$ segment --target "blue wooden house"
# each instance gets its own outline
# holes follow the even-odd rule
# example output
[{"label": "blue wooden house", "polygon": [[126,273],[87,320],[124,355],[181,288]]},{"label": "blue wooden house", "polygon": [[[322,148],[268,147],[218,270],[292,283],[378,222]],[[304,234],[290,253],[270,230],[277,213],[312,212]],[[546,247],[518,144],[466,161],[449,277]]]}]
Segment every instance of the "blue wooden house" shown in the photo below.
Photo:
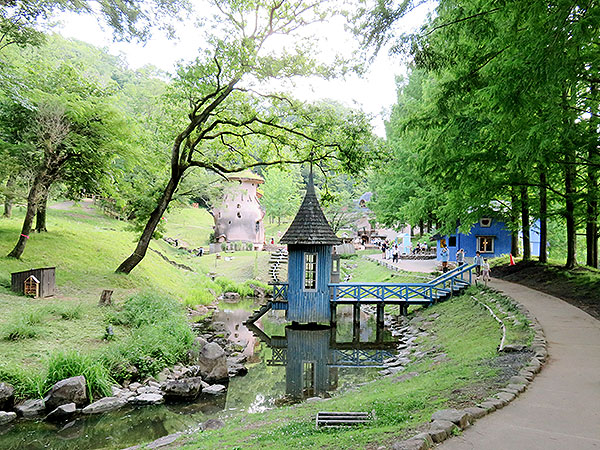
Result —
[{"label": "blue wooden house", "polygon": [[311,171],[305,197],[296,216],[279,243],[287,244],[289,257],[286,320],[301,323],[329,323],[331,318],[330,297],[329,283],[331,279],[332,265],[333,258],[332,253],[333,246],[343,243],[332,230],[320,206],[315,193],[313,179]]},{"label": "blue wooden house", "polygon": [[[510,254],[511,250],[511,233],[505,223],[497,219],[490,217],[485,217],[480,219],[478,223],[475,223],[467,234],[461,233],[457,228],[454,234],[441,236],[437,236],[437,259],[441,260],[440,254],[442,246],[442,239],[449,250],[450,261],[456,261],[456,253],[460,248],[464,249],[466,257],[470,258],[474,257],[479,250],[484,258],[492,258]],[[539,221],[536,221],[530,229],[531,251],[532,256],[539,256],[540,248]]]}]

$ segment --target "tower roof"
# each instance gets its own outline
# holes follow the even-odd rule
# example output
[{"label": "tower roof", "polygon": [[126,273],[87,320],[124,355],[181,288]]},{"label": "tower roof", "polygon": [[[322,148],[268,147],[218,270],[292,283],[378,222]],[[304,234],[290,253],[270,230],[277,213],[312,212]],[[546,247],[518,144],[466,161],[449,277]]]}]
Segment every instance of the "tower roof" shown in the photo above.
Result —
[{"label": "tower roof", "polygon": [[295,217],[290,226],[279,242],[283,244],[336,245],[343,243],[335,234],[331,228],[320,206],[314,189],[313,176],[311,171],[308,182],[306,194],[298,212]]}]

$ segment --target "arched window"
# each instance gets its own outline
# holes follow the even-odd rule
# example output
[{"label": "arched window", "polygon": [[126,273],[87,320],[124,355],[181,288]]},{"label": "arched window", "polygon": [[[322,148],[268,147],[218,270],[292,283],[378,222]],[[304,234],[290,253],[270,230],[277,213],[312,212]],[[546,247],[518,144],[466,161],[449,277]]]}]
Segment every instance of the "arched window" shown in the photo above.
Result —
[{"label": "arched window", "polygon": [[241,218],[241,213],[239,212],[237,212],[237,217],[240,218]]}]

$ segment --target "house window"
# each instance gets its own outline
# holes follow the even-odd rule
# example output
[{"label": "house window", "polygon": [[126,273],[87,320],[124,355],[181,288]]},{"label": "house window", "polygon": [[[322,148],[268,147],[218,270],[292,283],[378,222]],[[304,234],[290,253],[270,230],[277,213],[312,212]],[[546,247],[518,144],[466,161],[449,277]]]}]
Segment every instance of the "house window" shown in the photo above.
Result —
[{"label": "house window", "polygon": [[492,219],[490,218],[481,218],[480,221],[480,226],[486,228],[487,228],[491,227],[492,221]]},{"label": "house window", "polygon": [[316,284],[317,262],[317,253],[306,253],[304,263],[304,290],[316,290]]},{"label": "house window", "polygon": [[306,395],[314,395],[315,381],[315,361],[303,361],[303,393]]},{"label": "house window", "polygon": [[482,253],[494,253],[494,245],[495,237],[493,236],[478,236],[477,239],[477,250],[481,252]]},{"label": "house window", "polygon": [[258,221],[256,221],[255,226],[255,231],[257,234],[260,230],[260,222]]},{"label": "house window", "polygon": [[457,243],[457,237],[455,236],[449,236],[449,239],[448,246],[452,247],[456,247]]}]

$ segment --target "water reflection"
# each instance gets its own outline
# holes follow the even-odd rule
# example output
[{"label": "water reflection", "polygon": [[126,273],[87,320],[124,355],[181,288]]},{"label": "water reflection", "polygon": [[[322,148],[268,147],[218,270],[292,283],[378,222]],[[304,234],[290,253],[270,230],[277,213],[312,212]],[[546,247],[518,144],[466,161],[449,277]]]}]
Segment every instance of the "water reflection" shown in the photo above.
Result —
[{"label": "water reflection", "polygon": [[[385,360],[393,356],[395,342],[390,339],[386,341],[383,329],[372,332],[365,326],[365,333],[357,333],[353,330],[352,341],[346,341],[340,338],[337,327],[314,326],[285,326],[285,335],[270,336],[255,325],[249,323],[248,328],[270,347],[272,353],[267,366],[285,366],[286,395],[298,399],[303,399],[315,396],[327,396],[329,392],[337,390],[339,382],[339,368],[382,368]],[[362,341],[363,336],[368,338],[375,335],[375,341]]]}]

